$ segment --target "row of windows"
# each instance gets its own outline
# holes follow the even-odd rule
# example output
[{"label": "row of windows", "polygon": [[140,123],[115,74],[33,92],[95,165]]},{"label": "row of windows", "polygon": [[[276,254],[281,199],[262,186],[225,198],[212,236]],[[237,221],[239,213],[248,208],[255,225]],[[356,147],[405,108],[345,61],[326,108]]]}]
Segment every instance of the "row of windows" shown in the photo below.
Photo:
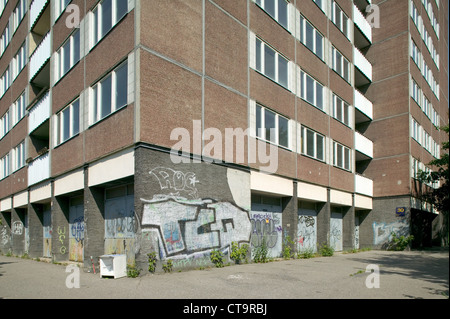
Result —
[{"label": "row of windows", "polygon": [[[89,126],[94,124],[127,105],[128,93],[128,60],[121,64],[93,86],[87,91],[89,95],[88,102]],[[55,145],[61,144],[80,133],[82,129],[81,120],[83,116],[82,111],[83,110],[82,99],[79,97],[55,115],[55,124],[54,139]]]},{"label": "row of windows", "polygon": [[[25,16],[27,9],[27,0],[19,0],[18,4],[13,11],[11,17],[6,25],[5,29],[2,32],[0,39],[0,57],[2,56],[6,49],[12,37]],[[4,13],[3,12],[4,7],[8,1],[0,0],[0,13]],[[9,31],[11,27],[12,32]]]},{"label": "row of windows", "polygon": [[[416,159],[417,158],[412,158],[411,174],[412,178],[417,179],[422,171],[428,174],[431,172],[431,169],[422,163],[421,161]],[[436,181],[432,183],[426,183],[429,187],[436,188],[436,189],[440,187],[440,181]]]},{"label": "row of windows", "polygon": [[2,139],[10,130],[13,127],[25,116],[26,102],[25,93],[24,91],[18,99],[17,99],[0,119],[0,139]]},{"label": "row of windows", "polygon": [[[432,26],[436,35],[438,38],[439,40],[439,34],[440,28],[439,23],[436,17],[435,17],[431,2],[429,1],[431,0],[422,0],[422,3],[425,9],[430,20]],[[439,2],[436,0],[436,3],[439,8]]]},{"label": "row of windows", "polygon": [[432,105],[432,104],[425,95],[417,83],[414,79],[411,79],[411,96],[431,121],[434,126],[438,129],[439,129],[440,123],[440,119],[439,115]]},{"label": "row of windows", "polygon": [[[293,84],[291,84],[289,79],[295,78],[296,66],[275,50],[260,39],[255,36],[255,58],[254,66],[256,70],[284,87],[292,92],[296,92]],[[298,72],[299,77],[298,90],[298,96],[322,111],[326,111],[324,103],[326,98],[325,87],[310,75],[300,69]],[[332,106],[333,108],[330,113],[337,119],[348,126],[350,125],[349,104],[333,94]],[[338,51],[333,48],[333,67],[338,74],[342,74],[343,79],[349,80],[350,74],[350,63]]]},{"label": "row of windows", "polygon": [[[257,103],[255,107],[254,125],[250,126],[254,128],[253,135],[258,138],[282,147],[292,149],[294,148],[290,141],[295,136],[294,132],[293,121]],[[305,126],[301,125],[300,130],[297,137],[300,142],[297,148],[298,152],[304,155],[318,160],[324,162],[326,161],[326,137],[323,135]],[[333,165],[349,171],[352,169],[351,160],[351,149],[333,140],[332,163]]]},{"label": "row of windows", "polygon": [[410,14],[413,21],[422,38],[435,64],[438,69],[440,68],[439,61],[440,61],[439,54],[436,49],[433,43],[432,39],[423,23],[422,17],[421,16],[416,6],[415,5],[413,0],[410,1],[411,6],[411,10]]},{"label": "row of windows", "polygon": [[0,78],[0,100],[6,92],[17,77],[24,68],[27,62],[26,59],[26,46],[25,41],[11,61],[10,65],[6,69]]},{"label": "row of windows", "polygon": [[25,166],[25,141],[22,142],[10,151],[10,152],[0,159],[0,180],[6,177]]},{"label": "row of windows", "polygon": [[413,118],[412,117],[411,124],[411,137],[415,140],[421,145],[431,154],[436,158],[440,158],[440,148],[438,143],[436,143],[429,133]]}]

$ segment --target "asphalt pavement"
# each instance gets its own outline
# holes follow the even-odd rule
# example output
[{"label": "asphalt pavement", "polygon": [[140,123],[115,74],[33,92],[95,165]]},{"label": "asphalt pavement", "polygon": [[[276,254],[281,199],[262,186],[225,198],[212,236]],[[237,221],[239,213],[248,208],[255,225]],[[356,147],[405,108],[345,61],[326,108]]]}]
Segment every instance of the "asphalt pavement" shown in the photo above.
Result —
[{"label": "asphalt pavement", "polygon": [[449,299],[449,250],[395,252],[374,250],[355,253],[336,253],[331,257],[317,257],[309,259],[296,259],[276,261],[263,264],[250,264],[234,265],[221,268],[211,268],[178,272],[151,274],[144,270],[138,278],[100,278],[99,274],[88,273],[70,266],[54,264],[15,257],[0,256],[0,299],[175,299],[184,300],[191,308],[186,311],[195,311],[187,300],[202,299],[226,299],[241,300],[274,299]]}]

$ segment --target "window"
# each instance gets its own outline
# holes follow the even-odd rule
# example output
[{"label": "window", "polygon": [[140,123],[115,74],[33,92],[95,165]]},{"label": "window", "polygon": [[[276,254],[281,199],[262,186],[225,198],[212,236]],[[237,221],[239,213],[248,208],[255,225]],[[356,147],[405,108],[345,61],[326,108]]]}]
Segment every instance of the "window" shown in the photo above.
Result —
[{"label": "window", "polygon": [[63,77],[80,59],[80,33],[78,28],[68,39],[61,47],[58,51],[56,57],[56,78],[59,79]]},{"label": "window", "polygon": [[9,110],[2,116],[2,117],[0,120],[0,139],[4,137],[9,131],[10,129]]},{"label": "window", "polygon": [[420,107],[421,104],[421,90],[417,83],[413,80],[412,81],[412,85],[411,96],[416,102]]},{"label": "window", "polygon": [[256,136],[264,140],[269,141],[280,146],[289,147],[289,138],[288,119],[274,112],[259,105],[256,105]]},{"label": "window", "polygon": [[300,41],[310,50],[314,53],[321,59],[323,60],[323,48],[324,44],[323,36],[300,14]]},{"label": "window", "polygon": [[324,106],[323,103],[323,86],[318,82],[306,73],[301,70],[301,98],[304,99],[311,104],[322,110]]},{"label": "window", "polygon": [[56,0],[55,3],[55,18],[58,19],[60,15],[64,12],[66,8],[71,1],[72,0]]},{"label": "window", "polygon": [[66,141],[76,135],[80,132],[80,103],[78,98],[70,105],[57,114],[56,118],[57,120],[56,126],[57,132],[57,141],[56,141],[58,145]]},{"label": "window", "polygon": [[301,132],[301,153],[310,157],[323,161],[325,160],[325,137],[318,133],[303,126],[302,125]]},{"label": "window", "polygon": [[314,4],[315,2],[317,6],[323,11],[325,11],[324,7],[325,3],[325,0],[313,0]]},{"label": "window", "polygon": [[9,28],[9,24],[7,24],[1,36],[0,41],[0,56],[2,56],[6,49],[9,44],[10,40]]},{"label": "window", "polygon": [[3,74],[0,79],[0,98],[4,95],[9,88],[11,83],[10,82],[10,71],[8,66],[6,70]]},{"label": "window", "polygon": [[27,5],[26,0],[19,0],[19,1],[16,7],[13,12],[13,21],[12,19],[13,27],[13,33],[14,33],[20,24],[23,19],[24,15],[25,16]]},{"label": "window", "polygon": [[350,64],[348,60],[336,49],[332,46],[332,62],[333,70],[335,71],[348,82],[350,82]]},{"label": "window", "polygon": [[12,80],[14,81],[17,76],[18,76],[25,66],[26,62],[26,57],[25,42],[18,51],[12,61]]},{"label": "window", "polygon": [[10,175],[10,156],[11,155],[7,154],[2,158],[0,160],[0,179],[3,179]]},{"label": "window", "polygon": [[415,119],[412,119],[411,126],[411,137],[415,140],[420,144],[421,144],[421,133],[422,129],[421,127]]},{"label": "window", "polygon": [[25,115],[26,104],[25,97],[25,92],[23,92],[19,98],[13,103],[12,108],[12,121],[11,126],[13,126],[17,124]]},{"label": "window", "polygon": [[337,95],[333,94],[333,117],[340,121],[341,122],[347,125],[350,125],[350,115],[349,108],[350,108],[349,104],[344,101],[339,97]]},{"label": "window", "polygon": [[257,4],[274,19],[285,28],[287,29],[288,27],[288,3],[284,0],[256,0],[256,4]]},{"label": "window", "polygon": [[127,14],[128,10],[128,2],[121,0],[103,0],[93,11],[93,46],[98,42]]},{"label": "window", "polygon": [[274,81],[285,87],[289,86],[288,85],[288,60],[276,51],[266,44],[260,40],[261,39],[256,38],[256,70],[260,72]]},{"label": "window", "polygon": [[351,150],[347,147],[340,144],[336,142],[333,142],[333,148],[334,152],[333,161],[333,165],[346,170],[350,171],[351,169],[350,161],[351,159]]},{"label": "window", "polygon": [[349,38],[349,18],[337,4],[337,3],[333,1],[332,6],[332,21],[347,38]]},{"label": "window", "polygon": [[92,104],[90,119],[90,124],[94,124],[114,112],[127,105],[128,89],[128,66],[126,61],[99,82],[92,87],[92,95],[91,106]]},{"label": "window", "polygon": [[421,64],[422,56],[420,51],[415,43],[411,40],[411,56],[413,60],[419,69],[421,69]]},{"label": "window", "polygon": [[23,141],[16,147],[12,150],[12,172],[16,171],[25,166],[25,141]]}]

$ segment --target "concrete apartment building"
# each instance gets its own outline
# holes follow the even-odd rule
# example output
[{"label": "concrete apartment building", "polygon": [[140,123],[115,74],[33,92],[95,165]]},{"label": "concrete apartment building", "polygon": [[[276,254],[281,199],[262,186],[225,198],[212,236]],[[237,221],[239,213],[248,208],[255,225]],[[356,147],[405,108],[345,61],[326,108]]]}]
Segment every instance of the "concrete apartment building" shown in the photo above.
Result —
[{"label": "concrete apartment building", "polygon": [[[208,263],[211,249],[219,249],[228,255],[231,242],[248,243],[253,251],[265,241],[272,257],[280,256],[288,235],[297,250],[314,250],[326,243],[337,251],[365,247],[383,247],[392,231],[407,233],[421,232],[423,221],[437,220],[438,214],[415,199],[415,172],[440,154],[441,143],[448,137],[437,128],[448,123],[447,1],[429,0],[370,1],[366,0],[180,0],[176,1],[142,0],[0,0],[0,163],[0,250],[18,255],[83,262],[87,268],[103,254],[126,254],[128,263],[146,264],[148,252],[156,252],[160,260],[172,259],[176,268],[200,267]],[[380,5],[366,13],[368,4]]]}]

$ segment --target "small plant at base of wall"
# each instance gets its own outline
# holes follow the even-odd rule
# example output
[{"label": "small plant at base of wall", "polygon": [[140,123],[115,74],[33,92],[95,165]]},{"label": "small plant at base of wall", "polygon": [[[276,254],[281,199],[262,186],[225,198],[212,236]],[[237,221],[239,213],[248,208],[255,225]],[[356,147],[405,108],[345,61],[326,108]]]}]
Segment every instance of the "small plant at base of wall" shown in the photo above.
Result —
[{"label": "small plant at base of wall", "polygon": [[153,252],[148,254],[147,253],[149,265],[148,267],[148,271],[152,273],[154,273],[156,270],[156,263],[157,261],[156,256],[156,252]]},{"label": "small plant at base of wall", "polygon": [[169,273],[173,271],[173,261],[171,259],[167,260],[167,263],[162,266],[163,269],[165,273]]},{"label": "small plant at base of wall", "polygon": [[214,263],[217,268],[221,268],[225,266],[224,265],[223,260],[224,256],[222,252],[218,250],[212,250],[210,255],[210,259],[212,263]]}]

